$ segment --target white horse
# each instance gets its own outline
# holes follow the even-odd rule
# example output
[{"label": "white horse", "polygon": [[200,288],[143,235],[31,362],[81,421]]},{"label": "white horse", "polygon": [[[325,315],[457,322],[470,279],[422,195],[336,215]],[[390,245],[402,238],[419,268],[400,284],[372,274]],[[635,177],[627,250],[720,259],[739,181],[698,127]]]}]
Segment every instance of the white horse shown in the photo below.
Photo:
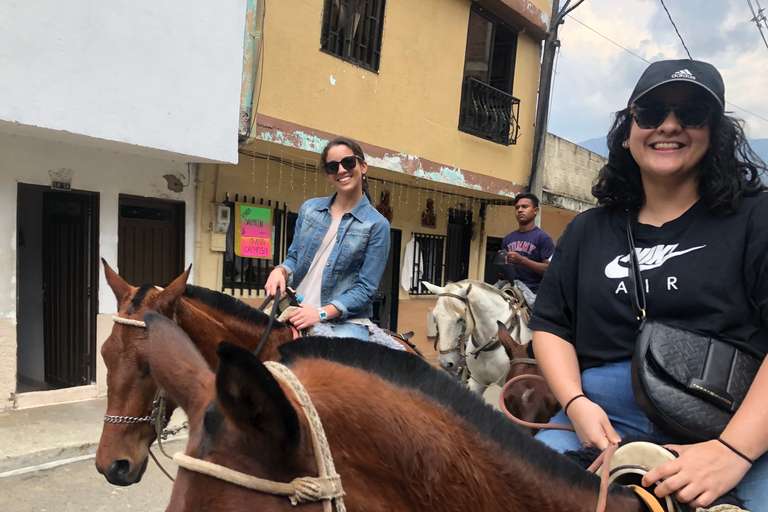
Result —
[{"label": "white horse", "polygon": [[460,367],[461,355],[465,356],[466,364],[471,376],[469,388],[480,394],[490,385],[501,382],[509,371],[510,362],[504,347],[499,343],[497,335],[498,330],[497,321],[503,322],[517,343],[524,344],[531,340],[532,333],[522,319],[520,306],[515,300],[491,285],[476,280],[465,280],[442,287],[423,282],[427,289],[439,297],[433,312],[437,326],[440,354],[438,361],[443,370],[454,372]]}]

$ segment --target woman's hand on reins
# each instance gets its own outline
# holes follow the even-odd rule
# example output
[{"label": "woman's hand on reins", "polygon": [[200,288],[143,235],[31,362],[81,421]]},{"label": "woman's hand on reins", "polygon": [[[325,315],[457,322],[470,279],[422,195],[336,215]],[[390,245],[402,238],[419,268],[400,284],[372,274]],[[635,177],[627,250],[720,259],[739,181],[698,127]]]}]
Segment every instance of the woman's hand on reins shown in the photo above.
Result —
[{"label": "woman's hand on reins", "polygon": [[663,497],[675,493],[679,502],[688,503],[692,508],[707,507],[716,499],[730,490],[738,484],[750,468],[750,464],[717,441],[715,440],[691,445],[665,445],[665,447],[678,453],[679,458],[658,466],[650,471],[643,477],[642,485],[646,487],[660,480],[664,480],[655,489],[656,496]]},{"label": "woman's hand on reins", "polygon": [[300,330],[309,328],[320,322],[319,313],[318,309],[304,305],[301,305],[300,309],[296,310],[286,317],[286,320],[290,322],[296,329]]},{"label": "woman's hand on reins", "polygon": [[568,410],[568,416],[573,424],[576,433],[583,446],[593,446],[601,450],[605,450],[610,444],[617,444],[621,441],[621,437],[614,430],[606,413],[599,405],[585,398],[581,398],[571,404]]},{"label": "woman's hand on reins", "polygon": [[281,267],[275,267],[270,274],[264,286],[267,295],[275,296],[276,292],[279,288],[281,297],[285,294],[286,286],[286,271]]}]

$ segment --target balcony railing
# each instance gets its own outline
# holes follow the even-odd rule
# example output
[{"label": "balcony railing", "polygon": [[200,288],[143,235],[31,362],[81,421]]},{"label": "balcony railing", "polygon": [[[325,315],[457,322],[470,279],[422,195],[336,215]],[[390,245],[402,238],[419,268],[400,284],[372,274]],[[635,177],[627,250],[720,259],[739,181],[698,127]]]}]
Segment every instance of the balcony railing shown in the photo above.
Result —
[{"label": "balcony railing", "polygon": [[518,121],[520,100],[504,92],[471,77],[467,77],[464,84],[459,124],[459,130],[504,145],[516,144],[519,133]]}]

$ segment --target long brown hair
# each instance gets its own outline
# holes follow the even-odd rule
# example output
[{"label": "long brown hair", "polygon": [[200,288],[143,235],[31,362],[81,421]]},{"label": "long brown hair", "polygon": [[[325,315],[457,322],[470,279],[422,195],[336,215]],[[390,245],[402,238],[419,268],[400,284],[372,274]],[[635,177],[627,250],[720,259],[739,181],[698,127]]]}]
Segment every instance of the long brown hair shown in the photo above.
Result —
[{"label": "long brown hair", "polygon": [[[342,145],[346,146],[352,150],[354,155],[362,162],[365,162],[365,155],[358,143],[351,139],[344,137],[337,137],[328,143],[324,148],[321,154],[321,165],[327,163],[327,156],[330,149],[335,146]],[[369,186],[367,178],[364,173],[362,176],[362,189],[365,195],[370,202],[372,200],[369,191]]]}]

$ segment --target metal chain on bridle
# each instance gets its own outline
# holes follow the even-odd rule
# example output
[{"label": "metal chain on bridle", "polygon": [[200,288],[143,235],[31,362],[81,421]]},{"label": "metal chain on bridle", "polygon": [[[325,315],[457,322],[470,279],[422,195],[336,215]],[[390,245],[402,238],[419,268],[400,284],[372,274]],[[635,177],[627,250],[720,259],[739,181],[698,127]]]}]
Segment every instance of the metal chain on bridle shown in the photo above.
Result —
[{"label": "metal chain on bridle", "polygon": [[[171,429],[166,429],[168,421],[166,417],[167,398],[163,389],[159,387],[154,398],[150,415],[141,417],[113,415],[105,415],[103,421],[109,424],[131,424],[148,423],[152,424],[157,435],[158,446],[162,454],[171,460],[173,458],[165,452],[162,444],[168,437],[177,435],[183,430],[188,428],[188,423],[184,422],[181,426]],[[112,317],[114,323],[146,329],[146,323],[139,320],[124,318],[116,315]],[[149,454],[164,474],[173,482],[173,478],[160,463],[150,449]]]}]

